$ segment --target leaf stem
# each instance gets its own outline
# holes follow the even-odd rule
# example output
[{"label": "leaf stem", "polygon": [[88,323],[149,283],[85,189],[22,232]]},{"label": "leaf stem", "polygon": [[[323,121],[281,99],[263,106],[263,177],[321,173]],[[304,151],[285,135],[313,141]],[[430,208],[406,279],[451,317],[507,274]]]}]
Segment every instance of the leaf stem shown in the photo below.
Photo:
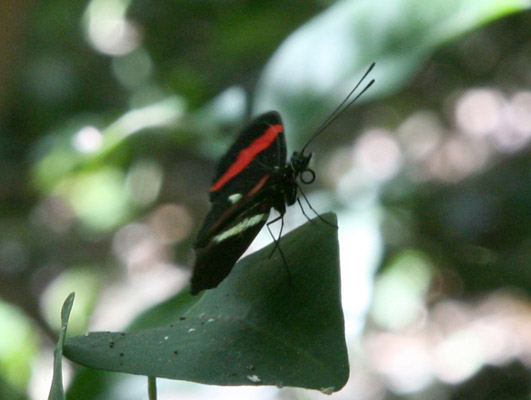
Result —
[{"label": "leaf stem", "polygon": [[148,379],[148,396],[149,400],[156,400],[157,398],[156,378],[157,377],[153,377],[149,376]]}]

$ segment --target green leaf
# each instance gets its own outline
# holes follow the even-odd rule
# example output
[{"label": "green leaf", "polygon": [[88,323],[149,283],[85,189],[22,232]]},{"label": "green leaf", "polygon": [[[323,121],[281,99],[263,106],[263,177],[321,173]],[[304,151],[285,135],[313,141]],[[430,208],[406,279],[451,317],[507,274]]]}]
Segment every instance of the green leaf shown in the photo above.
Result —
[{"label": "green leaf", "polygon": [[[188,295],[179,295],[178,308],[181,303],[183,313],[169,326],[127,333],[99,332],[68,339],[65,348],[65,355],[73,361],[93,368],[220,385],[271,385],[305,387],[330,392],[339,390],[346,383],[349,373],[348,361],[344,333],[344,323],[340,299],[339,264],[337,229],[315,219],[283,237],[279,243],[289,265],[289,275],[277,250],[269,257],[274,247],[269,246],[241,260],[226,279],[215,289],[206,291],[202,296],[194,298]],[[325,220],[336,223],[335,214],[325,214]],[[183,298],[197,299],[192,305]]]},{"label": "green leaf", "polygon": [[62,379],[62,360],[63,350],[68,322],[75,295],[74,293],[71,293],[64,302],[61,312],[61,330],[59,336],[58,342],[54,350],[54,367],[52,383],[48,399],[51,400],[64,400],[65,396]]}]

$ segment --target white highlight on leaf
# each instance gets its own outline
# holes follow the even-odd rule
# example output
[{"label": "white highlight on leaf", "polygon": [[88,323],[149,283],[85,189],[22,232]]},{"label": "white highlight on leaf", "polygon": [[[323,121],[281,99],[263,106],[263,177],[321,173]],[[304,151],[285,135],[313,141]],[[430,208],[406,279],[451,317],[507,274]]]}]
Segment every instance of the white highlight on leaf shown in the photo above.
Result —
[{"label": "white highlight on leaf", "polygon": [[260,382],[261,381],[259,377],[256,375],[248,375],[247,378],[248,379],[253,382],[256,383]]},{"label": "white highlight on leaf", "polygon": [[336,388],[332,386],[330,387],[324,387],[319,389],[321,392],[327,395],[331,395],[334,391],[335,389]]},{"label": "white highlight on leaf", "polygon": [[230,229],[221,233],[213,238],[213,242],[220,242],[224,240],[229,237],[233,236],[244,231],[249,228],[261,222],[262,221],[267,219],[268,215],[266,214],[259,214],[252,217],[246,219],[236,225]]},{"label": "white highlight on leaf", "polygon": [[188,333],[194,332],[196,329],[194,328],[190,328],[188,331]]}]

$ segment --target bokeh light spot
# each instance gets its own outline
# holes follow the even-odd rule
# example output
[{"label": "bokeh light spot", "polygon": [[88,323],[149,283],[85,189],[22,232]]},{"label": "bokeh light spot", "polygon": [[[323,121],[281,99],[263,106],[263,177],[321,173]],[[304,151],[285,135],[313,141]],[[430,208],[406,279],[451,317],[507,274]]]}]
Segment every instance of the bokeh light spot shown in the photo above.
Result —
[{"label": "bokeh light spot", "polygon": [[373,129],[362,134],[358,139],[355,145],[354,152],[354,159],[359,167],[374,178],[381,180],[388,180],[398,173],[402,165],[402,152],[395,137],[392,136],[390,132],[382,129]]},{"label": "bokeh light spot", "polygon": [[504,102],[502,95],[496,91],[487,89],[476,89],[465,92],[458,100],[456,106],[455,114],[457,126],[465,133],[475,136],[484,136],[494,131],[499,126],[501,117],[501,112]]},{"label": "bokeh light spot", "polygon": [[153,230],[163,243],[168,244],[172,244],[180,241],[189,236],[192,226],[192,220],[190,214],[187,209],[183,206],[175,204],[165,204],[156,209],[152,214],[150,220],[150,224]]},{"label": "bokeh light spot", "polygon": [[86,19],[86,31],[89,41],[93,47],[102,53],[110,55],[123,55],[129,53],[139,46],[140,36],[137,28],[124,17],[130,2],[119,0],[92,0],[85,15]]},{"label": "bokeh light spot", "polygon": [[156,161],[150,161],[144,160],[136,163],[129,169],[126,179],[126,188],[133,203],[144,207],[150,205],[157,199],[162,185],[163,177],[163,172],[161,167]]},{"label": "bokeh light spot", "polygon": [[101,132],[96,128],[92,126],[85,126],[78,131],[74,136],[72,140],[72,144],[77,151],[81,153],[91,153],[97,151],[101,146],[103,142],[103,138]]}]

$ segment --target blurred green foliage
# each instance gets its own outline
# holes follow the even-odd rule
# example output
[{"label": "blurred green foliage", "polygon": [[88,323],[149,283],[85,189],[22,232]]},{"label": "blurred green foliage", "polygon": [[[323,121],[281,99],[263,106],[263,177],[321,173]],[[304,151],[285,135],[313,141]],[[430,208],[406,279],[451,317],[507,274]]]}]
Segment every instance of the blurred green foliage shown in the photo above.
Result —
[{"label": "blurred green foliage", "polygon": [[[87,299],[76,298],[85,315],[79,319],[86,325],[107,283],[126,280],[136,251],[148,242],[147,264],[191,265],[190,244],[208,206],[206,193],[215,162],[248,115],[271,107],[280,110],[286,123],[289,143],[303,143],[371,62],[376,61],[376,86],[315,143],[318,211],[333,207],[347,220],[358,214],[369,215],[382,237],[375,280],[373,313],[367,317],[366,338],[383,330],[403,332],[420,318],[419,303],[429,313],[448,300],[464,302],[470,307],[493,298],[502,309],[514,310],[499,293],[511,293],[528,311],[531,288],[530,76],[531,50],[529,0],[454,0],[436,4],[419,0],[222,2],[141,0],[133,2],[111,0],[30,2],[9,0],[0,12],[0,23],[5,32],[0,38],[0,271],[0,320],[20,321],[20,328],[3,323],[1,341],[9,344],[26,337],[25,344],[0,353],[0,398],[30,398],[31,371],[40,347],[51,348],[58,334],[49,316],[75,284],[84,287]],[[508,387],[506,399],[526,398],[530,371],[519,355],[510,354],[510,364],[476,370],[473,378],[423,386],[424,394],[398,390],[380,369],[383,398],[456,398],[472,392],[477,399],[490,399],[484,376],[500,394]],[[361,267],[348,258],[341,266],[346,270]],[[398,296],[402,310],[389,319]],[[372,278],[372,266],[363,266]],[[112,386],[102,383],[101,393]],[[344,249],[357,243],[340,243]]]}]

